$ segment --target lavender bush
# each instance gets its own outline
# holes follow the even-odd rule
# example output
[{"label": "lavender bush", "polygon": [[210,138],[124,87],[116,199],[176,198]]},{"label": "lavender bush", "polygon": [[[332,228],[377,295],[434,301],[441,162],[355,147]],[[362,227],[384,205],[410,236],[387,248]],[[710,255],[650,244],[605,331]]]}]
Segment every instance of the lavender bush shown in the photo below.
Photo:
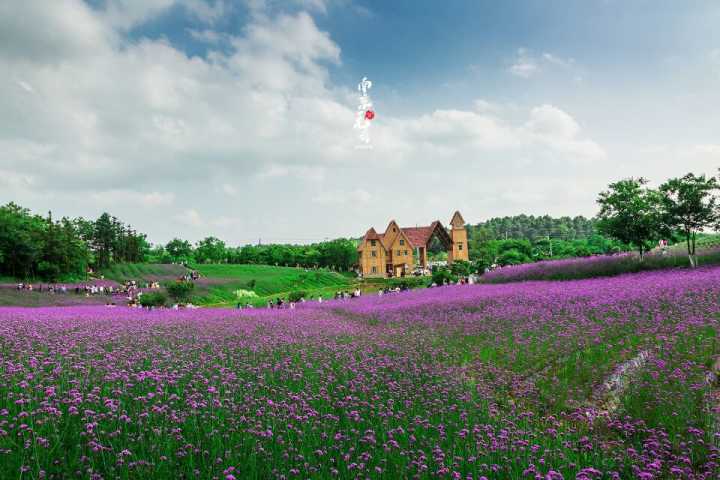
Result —
[{"label": "lavender bush", "polygon": [[93,307],[0,310],[0,471],[12,478],[444,478],[578,478],[716,478],[719,474],[715,359],[720,352],[717,335],[720,312],[720,269],[702,268],[637,274],[578,281],[444,287],[362,299],[306,304],[293,310],[238,310],[147,311]]},{"label": "lavender bush", "polygon": [[[673,250],[665,254],[657,252],[646,255],[643,261],[639,261],[638,255],[633,253],[625,253],[610,255],[603,255],[555,260],[549,260],[503,267],[488,273],[482,276],[482,283],[499,283],[535,280],[567,280],[619,275],[620,274],[671,268],[683,268],[688,267],[688,258],[679,250]],[[698,251],[698,265],[712,265],[720,263],[720,248],[709,248]]]}]

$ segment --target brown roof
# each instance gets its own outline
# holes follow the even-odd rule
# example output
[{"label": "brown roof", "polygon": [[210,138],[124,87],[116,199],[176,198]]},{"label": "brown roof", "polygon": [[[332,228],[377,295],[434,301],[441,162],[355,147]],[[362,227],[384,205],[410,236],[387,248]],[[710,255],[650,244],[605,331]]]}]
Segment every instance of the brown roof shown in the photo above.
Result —
[{"label": "brown roof", "polygon": [[362,249],[364,242],[368,240],[379,240],[382,247],[386,249],[383,241],[384,239],[384,234],[378,234],[372,226],[366,233],[357,248],[358,251]]},{"label": "brown roof", "polygon": [[465,221],[459,211],[456,211],[451,219],[450,224],[457,227],[461,227],[465,225]]},{"label": "brown roof", "polygon": [[432,234],[435,228],[435,223],[434,225],[419,227],[406,227],[402,229],[408,239],[414,247],[421,247],[426,245]]},{"label": "brown roof", "polygon": [[375,231],[375,229],[371,227],[366,233],[365,235],[365,239],[374,240],[376,240],[380,238],[379,234]]}]

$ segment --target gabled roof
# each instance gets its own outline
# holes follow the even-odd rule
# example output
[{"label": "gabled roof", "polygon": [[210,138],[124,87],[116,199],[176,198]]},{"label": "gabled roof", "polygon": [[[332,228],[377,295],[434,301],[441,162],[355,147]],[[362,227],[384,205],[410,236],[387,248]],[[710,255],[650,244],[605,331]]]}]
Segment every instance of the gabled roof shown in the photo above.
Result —
[{"label": "gabled roof", "polygon": [[377,233],[374,228],[371,227],[366,233],[365,235],[365,239],[368,240],[378,240],[380,237]]},{"label": "gabled roof", "polygon": [[425,247],[429,242],[432,236],[437,233],[438,236],[445,245],[452,245],[452,240],[443,226],[440,222],[436,220],[430,226],[416,227],[408,227],[402,229],[414,247]]},{"label": "gabled roof", "polygon": [[450,221],[450,225],[457,227],[463,227],[466,223],[459,211],[456,211]]},{"label": "gabled roof", "polygon": [[403,231],[413,247],[421,247],[426,245],[432,234],[434,229],[433,226],[424,226],[422,227],[410,227],[402,228],[402,232]]},{"label": "gabled roof", "polygon": [[372,226],[366,233],[363,237],[356,250],[362,250],[362,247],[366,241],[371,240],[378,240],[383,248],[386,249],[383,240],[384,235],[377,233],[375,229]]},{"label": "gabled roof", "polygon": [[[393,218],[389,223],[385,230],[383,235],[383,239],[386,244],[391,244],[396,238],[400,231],[402,231],[401,227],[397,223]],[[391,228],[395,228],[397,231],[392,233]]]}]

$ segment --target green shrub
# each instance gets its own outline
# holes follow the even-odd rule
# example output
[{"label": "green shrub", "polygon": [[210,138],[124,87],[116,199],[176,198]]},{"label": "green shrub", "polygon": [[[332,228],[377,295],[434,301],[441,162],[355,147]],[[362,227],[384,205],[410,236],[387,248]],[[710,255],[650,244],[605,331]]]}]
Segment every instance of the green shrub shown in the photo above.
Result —
[{"label": "green shrub", "polygon": [[161,292],[150,292],[148,293],[143,293],[139,298],[139,303],[144,307],[157,307],[164,306],[167,302],[167,298],[165,294]]},{"label": "green shrub", "polygon": [[458,277],[445,267],[433,269],[432,280],[434,284],[441,285],[446,281],[449,283],[457,283]]},{"label": "green shrub", "polygon": [[253,298],[257,298],[258,296],[255,292],[251,290],[239,289],[234,292],[234,293],[238,300],[243,299]]},{"label": "green shrub", "polygon": [[293,291],[295,292],[291,292],[288,296],[288,301],[292,303],[296,303],[300,301],[301,299],[306,297],[307,295],[305,291]]},{"label": "green shrub", "polygon": [[168,293],[171,298],[178,302],[185,302],[189,301],[192,292],[194,288],[194,283],[187,281],[180,280],[167,285],[166,288]]},{"label": "green shrub", "polygon": [[257,283],[255,279],[251,279],[246,283],[247,289],[252,290],[254,289]]},{"label": "green shrub", "polygon": [[473,266],[474,265],[467,261],[459,260],[453,262],[450,267],[451,273],[457,276],[465,277],[471,274],[474,270]]}]

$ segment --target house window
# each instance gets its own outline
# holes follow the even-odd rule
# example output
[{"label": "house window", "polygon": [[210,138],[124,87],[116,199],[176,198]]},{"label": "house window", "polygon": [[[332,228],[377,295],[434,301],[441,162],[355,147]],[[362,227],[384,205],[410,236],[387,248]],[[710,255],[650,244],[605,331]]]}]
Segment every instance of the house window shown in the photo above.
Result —
[{"label": "house window", "polygon": [[405,256],[408,256],[408,250],[405,250],[404,253]]},{"label": "house window", "polygon": [[373,257],[377,257],[377,252],[374,250],[371,251],[371,256]]},{"label": "house window", "polygon": [[403,245],[404,247],[405,243],[404,239],[400,239],[399,243],[402,247]]},{"label": "house window", "polygon": [[376,246],[376,240],[371,240],[371,245],[372,247]]},{"label": "house window", "polygon": [[377,273],[377,266],[372,266],[371,272],[373,273]]},{"label": "house window", "polygon": [[397,256],[401,256],[401,251],[399,250],[397,250],[396,254]]},{"label": "house window", "polygon": [[463,245],[461,241],[458,245],[458,250],[463,250]]},{"label": "house window", "polygon": [[392,230],[394,232],[396,232],[396,228],[394,226]]}]

